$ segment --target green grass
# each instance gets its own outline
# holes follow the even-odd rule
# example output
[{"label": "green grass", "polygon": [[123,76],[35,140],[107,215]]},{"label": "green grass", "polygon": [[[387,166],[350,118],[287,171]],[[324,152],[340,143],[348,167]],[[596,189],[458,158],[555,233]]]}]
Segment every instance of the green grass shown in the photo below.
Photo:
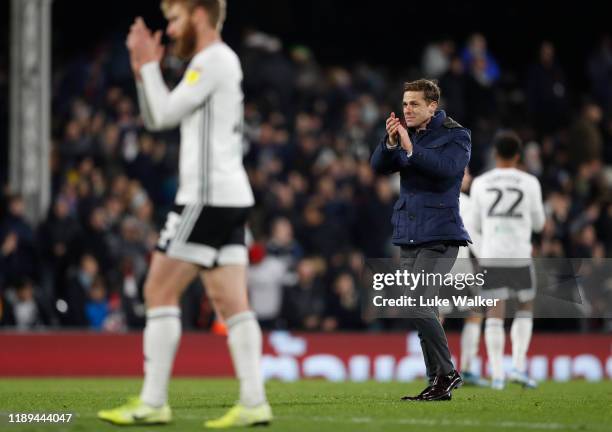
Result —
[{"label": "green grass", "polygon": [[[474,388],[462,388],[454,392],[452,402],[423,403],[410,403],[398,401],[401,396],[419,392],[422,383],[331,383],[323,381],[303,381],[296,383],[271,382],[267,384],[268,395],[276,418],[269,431],[439,431],[530,431],[549,430],[612,431],[612,384],[608,381],[600,383],[573,382],[567,383],[544,383],[536,390],[524,390],[517,386],[511,386],[503,392]],[[115,406],[128,396],[138,394],[141,380],[131,379],[0,379],[0,431],[109,431],[120,429],[95,419],[96,410]],[[202,431],[202,420],[220,415],[231,406],[237,395],[237,384],[231,380],[174,379],[171,385],[170,401],[174,414],[174,422],[169,426],[143,427],[130,427],[129,431]],[[45,424],[9,425],[7,414],[19,412],[34,413],[50,412],[75,414],[72,423],[65,425]]]}]

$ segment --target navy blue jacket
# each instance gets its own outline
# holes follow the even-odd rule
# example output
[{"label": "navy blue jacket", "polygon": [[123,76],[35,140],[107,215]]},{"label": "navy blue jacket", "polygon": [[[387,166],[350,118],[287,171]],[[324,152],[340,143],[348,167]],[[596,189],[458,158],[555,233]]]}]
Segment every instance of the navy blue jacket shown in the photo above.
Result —
[{"label": "navy blue jacket", "polygon": [[459,198],[462,179],[471,154],[471,133],[440,110],[435,113],[425,130],[417,132],[410,130],[409,134],[413,145],[413,153],[409,158],[407,152],[399,146],[393,150],[386,147],[387,138],[386,134],[371,156],[371,165],[375,172],[381,174],[389,174],[400,171],[401,189],[400,196],[395,204],[392,218],[393,230],[392,242],[396,245],[413,246],[425,243],[450,241],[457,242],[471,242],[459,213]]}]

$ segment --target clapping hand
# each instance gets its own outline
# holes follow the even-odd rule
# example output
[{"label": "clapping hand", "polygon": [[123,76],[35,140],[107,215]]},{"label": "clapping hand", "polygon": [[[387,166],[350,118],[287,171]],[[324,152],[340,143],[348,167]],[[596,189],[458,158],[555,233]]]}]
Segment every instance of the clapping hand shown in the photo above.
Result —
[{"label": "clapping hand", "polygon": [[153,34],[141,17],[137,17],[131,27],[127,38],[126,43],[130,56],[130,62],[137,79],[139,79],[141,66],[147,63],[161,60],[164,52],[164,47],[161,43],[162,31],[157,31]]},{"label": "clapping hand", "polygon": [[399,118],[396,117],[394,112],[391,112],[390,116],[386,119],[386,130],[388,137],[388,142],[389,146],[393,147],[397,146],[398,129],[401,125]]},{"label": "clapping hand", "polygon": [[412,154],[413,148],[412,142],[411,141],[407,130],[404,126],[400,124],[397,129],[397,132],[399,136],[400,140],[400,144],[403,149],[409,154]]},{"label": "clapping hand", "polygon": [[412,143],[408,134],[407,130],[401,123],[400,119],[396,117],[394,112],[392,112],[386,121],[386,129],[388,136],[388,143],[390,147],[394,147],[398,145],[398,139],[401,146],[407,153],[411,154],[413,149]]}]

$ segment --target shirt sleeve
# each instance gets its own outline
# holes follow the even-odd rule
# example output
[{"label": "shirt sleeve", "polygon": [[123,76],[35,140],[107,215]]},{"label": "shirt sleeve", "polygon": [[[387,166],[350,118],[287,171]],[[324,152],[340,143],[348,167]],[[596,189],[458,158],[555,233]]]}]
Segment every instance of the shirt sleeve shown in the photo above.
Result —
[{"label": "shirt sleeve", "polygon": [[138,102],[140,108],[140,112],[145,126],[148,130],[155,130],[154,122],[152,118],[150,110],[142,81],[137,81],[136,83]]},{"label": "shirt sleeve", "polygon": [[471,208],[471,212],[472,220],[471,218],[472,227],[475,233],[481,234],[482,228],[482,224],[480,206],[479,188],[477,179],[474,179],[470,191],[470,198],[472,202]]},{"label": "shirt sleeve", "polygon": [[534,232],[541,232],[544,226],[546,218],[545,213],[544,205],[542,199],[542,195],[541,186],[538,180],[534,178],[534,184],[532,188],[531,187],[532,192],[531,197],[532,200],[531,205],[531,212],[532,228]]},{"label": "shirt sleeve", "polygon": [[474,206],[473,197],[462,193],[460,197],[459,206],[460,204],[460,213],[465,227],[472,241],[468,246],[474,255],[479,259],[480,255],[479,251],[481,240],[481,234],[475,230],[473,221],[474,217],[473,210]]},{"label": "shirt sleeve", "polygon": [[140,102],[144,120],[147,127],[153,130],[162,130],[176,127],[184,117],[192,112],[205,101],[208,96],[216,89],[220,80],[220,68],[218,62],[191,62],[183,78],[176,88],[170,92],[164,81],[158,62],[150,62],[141,67],[143,101]]}]

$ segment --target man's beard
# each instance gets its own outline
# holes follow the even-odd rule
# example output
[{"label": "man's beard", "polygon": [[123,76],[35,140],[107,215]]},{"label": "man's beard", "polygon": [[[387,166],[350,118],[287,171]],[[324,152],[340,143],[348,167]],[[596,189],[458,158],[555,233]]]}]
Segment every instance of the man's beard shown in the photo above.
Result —
[{"label": "man's beard", "polygon": [[194,56],[195,52],[197,39],[195,27],[190,23],[188,23],[186,28],[184,34],[176,40],[175,45],[174,51],[175,55],[184,60],[188,60]]}]

